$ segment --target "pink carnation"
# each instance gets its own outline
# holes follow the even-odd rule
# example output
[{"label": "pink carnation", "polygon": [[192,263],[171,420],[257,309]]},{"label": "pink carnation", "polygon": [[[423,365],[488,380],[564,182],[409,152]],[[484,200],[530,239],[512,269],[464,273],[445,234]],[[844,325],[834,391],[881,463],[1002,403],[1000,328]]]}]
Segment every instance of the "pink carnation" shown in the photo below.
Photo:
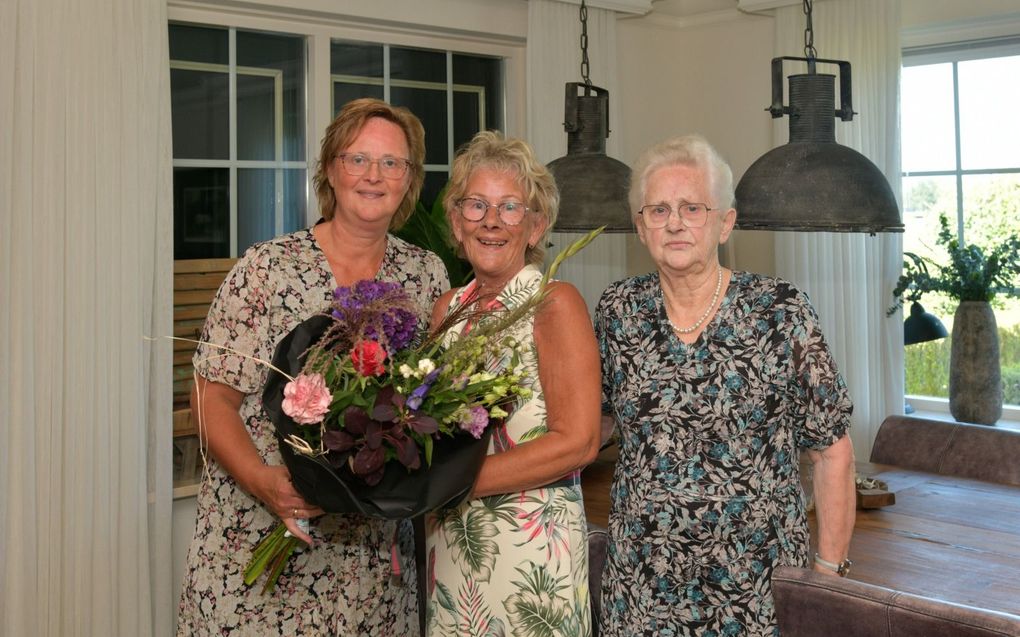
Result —
[{"label": "pink carnation", "polygon": [[308,375],[300,374],[284,387],[284,398],[282,405],[283,412],[299,424],[313,424],[321,422],[328,412],[332,400],[332,396],[321,374],[314,373]]},{"label": "pink carnation", "polygon": [[469,432],[476,439],[480,438],[489,422],[489,418],[488,413],[484,407],[476,406],[469,409],[469,417],[466,421],[462,420],[459,424],[461,429]]}]

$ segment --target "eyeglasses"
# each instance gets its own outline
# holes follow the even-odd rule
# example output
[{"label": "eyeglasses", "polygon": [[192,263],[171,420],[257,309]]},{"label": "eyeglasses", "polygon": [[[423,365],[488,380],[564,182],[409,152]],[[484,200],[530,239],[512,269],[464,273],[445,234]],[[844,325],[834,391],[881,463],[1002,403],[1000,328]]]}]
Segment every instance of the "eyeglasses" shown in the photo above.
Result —
[{"label": "eyeglasses", "polygon": [[[673,208],[667,203],[645,205],[638,211],[642,216],[645,226],[650,229],[665,228],[674,212]],[[707,218],[707,211],[720,209],[716,208],[711,208],[705,203],[680,203],[677,212],[679,218],[686,227],[697,228],[705,225]]]},{"label": "eyeglasses", "polygon": [[343,153],[335,156],[340,159],[344,169],[350,176],[362,176],[367,172],[372,164],[377,164],[381,175],[388,179],[398,179],[403,177],[412,163],[408,160],[397,157],[387,156],[377,159],[373,159],[366,155],[358,153],[354,154]]},{"label": "eyeglasses", "polygon": [[484,200],[472,197],[467,197],[457,200],[456,204],[462,216],[468,221],[477,222],[483,220],[489,208],[495,208],[500,221],[509,226],[514,226],[520,224],[530,209],[521,202],[513,201],[507,201],[496,204],[491,204]]}]

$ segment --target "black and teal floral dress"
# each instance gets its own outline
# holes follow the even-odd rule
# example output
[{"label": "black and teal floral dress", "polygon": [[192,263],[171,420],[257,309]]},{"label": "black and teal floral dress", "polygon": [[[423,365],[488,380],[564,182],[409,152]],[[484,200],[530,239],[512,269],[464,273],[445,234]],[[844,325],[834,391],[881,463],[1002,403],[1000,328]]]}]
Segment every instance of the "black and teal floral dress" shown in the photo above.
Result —
[{"label": "black and teal floral dress", "polygon": [[604,410],[618,422],[620,450],[611,493],[610,542],[603,582],[603,635],[712,636],[777,635],[770,578],[775,565],[808,565],[809,535],[798,469],[801,448],[824,449],[847,433],[852,408],[848,393],[822,335],[816,315],[806,296],[786,281],[735,271],[717,314],[692,345],[675,338],[666,316],[657,272],[614,283],[604,292],[596,309],[595,325],[602,358]]}]

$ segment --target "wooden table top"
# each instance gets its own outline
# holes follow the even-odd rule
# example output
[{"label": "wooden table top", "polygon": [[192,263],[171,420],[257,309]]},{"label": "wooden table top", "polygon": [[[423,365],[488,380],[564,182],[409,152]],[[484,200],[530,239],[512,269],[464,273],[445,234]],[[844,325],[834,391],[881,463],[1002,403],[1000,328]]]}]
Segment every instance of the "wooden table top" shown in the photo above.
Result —
[{"label": "wooden table top", "polygon": [[[908,470],[886,465],[858,462],[857,467],[859,474],[884,480],[895,494],[895,505],[871,510],[858,510],[850,554],[854,564],[849,578],[902,591],[957,603],[1020,615],[1020,487],[990,483]],[[608,522],[609,488],[616,459],[615,447],[602,452],[596,461],[582,472],[585,507],[590,521],[603,526]],[[809,516],[814,537],[815,533],[813,516]]]},{"label": "wooden table top", "polygon": [[849,554],[854,564],[850,575],[852,579],[952,602],[1020,615],[1020,487],[907,470],[892,466],[858,463],[858,473],[885,481],[897,499],[894,505],[872,510],[858,510]]}]

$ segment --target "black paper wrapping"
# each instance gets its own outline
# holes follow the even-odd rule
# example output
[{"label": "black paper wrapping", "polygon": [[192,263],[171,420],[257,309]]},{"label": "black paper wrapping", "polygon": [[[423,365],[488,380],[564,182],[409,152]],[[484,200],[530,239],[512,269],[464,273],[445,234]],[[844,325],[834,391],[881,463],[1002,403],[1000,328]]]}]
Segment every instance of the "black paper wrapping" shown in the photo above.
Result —
[{"label": "black paper wrapping", "polygon": [[[346,459],[350,452],[342,454],[339,468],[334,468],[324,456],[310,457],[297,453],[283,440],[304,425],[298,425],[282,411],[283,391],[289,379],[271,368],[263,392],[263,405],[274,426],[281,453],[295,487],[307,501],[330,513],[358,513],[373,517],[392,519],[415,517],[429,511],[458,504],[469,494],[486,454],[491,428],[478,440],[466,433],[452,436],[440,435],[434,442],[431,466],[426,466],[423,457],[421,468],[410,472],[396,460],[387,461],[383,479],[372,487],[350,471]],[[307,349],[317,342],[333,320],[329,315],[316,315],[299,324],[278,343],[272,361],[273,366],[295,377],[301,370]]]}]

